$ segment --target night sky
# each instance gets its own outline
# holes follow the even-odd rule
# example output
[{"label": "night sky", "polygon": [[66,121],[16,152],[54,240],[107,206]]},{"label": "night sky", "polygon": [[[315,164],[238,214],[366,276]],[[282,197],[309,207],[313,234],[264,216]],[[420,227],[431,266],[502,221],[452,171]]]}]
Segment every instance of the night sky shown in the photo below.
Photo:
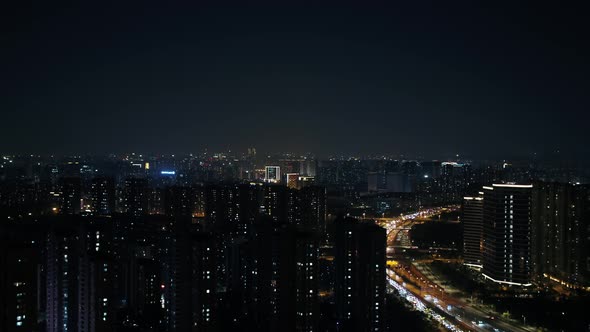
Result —
[{"label": "night sky", "polygon": [[456,154],[485,158],[525,156],[557,150],[582,158],[589,158],[589,79],[588,18],[581,8],[546,7],[534,1],[529,8],[509,1],[506,6],[475,7],[467,2],[438,1],[436,7],[422,2],[414,7],[376,5],[318,6],[233,6],[221,7],[134,3],[111,5],[96,1],[84,5],[62,6],[41,2],[30,8],[5,8],[2,26],[0,152],[21,153],[102,153],[131,151],[165,153],[198,152],[205,148],[212,150],[242,150],[252,146],[263,152],[312,152],[322,155],[341,153],[386,153],[439,158]]}]

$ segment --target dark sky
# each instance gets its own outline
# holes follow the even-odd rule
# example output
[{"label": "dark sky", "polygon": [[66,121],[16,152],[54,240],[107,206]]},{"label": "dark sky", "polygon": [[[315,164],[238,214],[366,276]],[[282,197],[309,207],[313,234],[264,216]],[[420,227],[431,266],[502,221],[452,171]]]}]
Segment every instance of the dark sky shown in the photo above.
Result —
[{"label": "dark sky", "polygon": [[587,158],[589,150],[589,78],[588,20],[581,7],[544,7],[535,1],[529,7],[511,2],[505,6],[440,1],[434,6],[424,3],[411,7],[378,5],[306,6],[302,5],[219,7],[160,4],[151,6],[143,2],[109,5],[96,1],[84,5],[56,6],[54,2],[26,8],[5,9],[2,26],[0,152],[68,153],[137,151],[171,153],[256,147],[263,152],[368,153],[381,152],[440,157],[457,153],[478,157],[520,156],[557,150]]}]

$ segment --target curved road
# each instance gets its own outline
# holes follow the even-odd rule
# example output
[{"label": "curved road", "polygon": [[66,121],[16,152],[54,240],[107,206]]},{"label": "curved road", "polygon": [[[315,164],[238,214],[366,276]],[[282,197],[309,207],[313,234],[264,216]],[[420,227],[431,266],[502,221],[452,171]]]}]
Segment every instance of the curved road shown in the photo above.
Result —
[{"label": "curved road", "polygon": [[[443,319],[446,328],[455,331],[507,331],[528,332],[535,331],[533,328],[509,321],[500,317],[493,319],[488,318],[488,314],[459,298],[446,293],[442,287],[431,280],[413,266],[410,261],[409,265],[403,262],[395,271],[388,269],[388,279],[404,289],[415,297],[412,301],[418,299],[431,310],[440,312],[454,319],[454,325]],[[400,232],[407,231],[416,223],[427,222],[427,219],[447,211],[456,211],[460,206],[454,206],[426,209],[415,213],[403,215],[397,218],[380,218],[375,221],[387,230],[388,253],[395,253],[395,247],[399,247],[396,242]],[[400,277],[397,272],[410,283],[398,283],[393,280]],[[426,288],[431,294],[426,293],[421,290]],[[433,317],[431,311],[428,311],[429,316]],[[412,284],[420,286],[415,288]]]}]

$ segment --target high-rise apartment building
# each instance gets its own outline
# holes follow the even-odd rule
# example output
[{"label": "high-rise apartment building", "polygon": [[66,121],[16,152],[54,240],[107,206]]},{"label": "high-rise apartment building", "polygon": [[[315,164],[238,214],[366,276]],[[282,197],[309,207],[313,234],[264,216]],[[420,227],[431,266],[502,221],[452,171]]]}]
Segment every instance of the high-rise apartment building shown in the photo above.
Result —
[{"label": "high-rise apartment building", "polygon": [[532,185],[500,184],[494,184],[490,186],[483,186],[484,197],[483,208],[483,276],[492,281],[511,285],[530,286],[532,277],[531,236],[531,197]]},{"label": "high-rise apartment building", "polygon": [[301,188],[298,193],[300,197],[301,211],[301,219],[300,223],[304,228],[317,231],[324,232],[326,227],[327,203],[327,193],[325,187],[315,186]]},{"label": "high-rise apartment building", "polygon": [[587,287],[590,282],[590,250],[588,225],[590,216],[590,187],[586,185],[578,185],[567,183],[540,182],[535,184],[533,191],[533,205],[532,216],[533,220],[532,249],[534,260],[534,272],[539,281],[550,279],[560,282],[569,287]]},{"label": "high-rise apartment building", "polygon": [[71,215],[79,214],[81,210],[81,192],[82,194],[81,179],[78,177],[65,177],[60,179],[60,188],[61,202],[59,210],[60,214]]},{"label": "high-rise apartment building", "polygon": [[139,217],[148,214],[148,183],[147,179],[143,178],[128,178],[125,180],[123,198],[124,211],[129,215],[135,217]]},{"label": "high-rise apartment building", "polygon": [[40,283],[40,273],[41,253],[38,246],[40,242],[31,231],[30,226],[36,225],[18,225],[18,231],[9,232],[0,225],[0,331],[12,332],[23,331],[38,331],[38,317],[42,304],[39,295],[42,290]]},{"label": "high-rise apartment building", "polygon": [[115,211],[115,201],[116,203],[115,190],[114,179],[107,177],[101,177],[92,179],[91,188],[91,201],[92,211],[94,215],[101,216],[107,216],[112,215]]},{"label": "high-rise apartment building", "polygon": [[478,268],[482,267],[483,232],[483,196],[477,197],[464,197],[462,211],[462,217],[464,237],[464,251],[463,258],[466,265]]},{"label": "high-rise apartment building", "polygon": [[115,320],[115,295],[113,286],[114,276],[114,261],[104,243],[110,243],[110,240],[101,239],[102,233],[78,218],[55,220],[46,238],[46,328],[47,332],[56,331],[112,331]]},{"label": "high-rise apartment building", "polygon": [[335,280],[335,289],[336,311],[340,323],[343,329],[358,331],[382,331],[384,326],[384,307],[386,273],[385,269],[386,251],[386,230],[372,223],[360,222],[351,218],[334,221]]},{"label": "high-rise apartment building", "polygon": [[265,182],[274,183],[279,183],[281,179],[281,168],[278,166],[265,166]]}]

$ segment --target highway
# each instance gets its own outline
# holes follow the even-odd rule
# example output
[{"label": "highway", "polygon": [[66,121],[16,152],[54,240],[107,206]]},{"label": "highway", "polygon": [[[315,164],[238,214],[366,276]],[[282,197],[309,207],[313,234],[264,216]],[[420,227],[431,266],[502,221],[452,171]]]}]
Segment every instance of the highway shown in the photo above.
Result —
[{"label": "highway", "polygon": [[[496,332],[503,331],[530,332],[535,330],[508,320],[496,314],[491,315],[458,297],[448,293],[441,285],[437,284],[441,280],[433,277],[432,271],[419,265],[420,269],[413,265],[411,261],[406,261],[403,257],[399,257],[395,269],[388,268],[388,286],[398,292],[400,296],[408,301],[417,309],[443,325],[449,331],[476,331],[480,332],[492,331]],[[378,224],[388,230],[388,253],[393,253],[394,257],[399,255],[395,252],[395,248],[404,247],[411,247],[411,239],[399,235],[406,234],[414,224],[422,222],[445,211],[453,210],[459,207],[451,207],[427,209],[419,212],[385,220],[377,220]]]},{"label": "highway", "polygon": [[441,287],[434,283],[414,268],[403,265],[399,265],[396,269],[388,269],[388,278],[389,282],[394,281],[400,285],[405,291],[411,294],[422,302],[425,307],[446,317],[448,321],[454,322],[455,328],[466,331],[507,331],[530,332],[535,330],[531,328],[526,328],[495,315],[490,316],[489,314],[458,298],[450,295]]},{"label": "highway", "polygon": [[388,286],[398,293],[398,295],[410,302],[415,309],[421,312],[442,325],[449,330],[455,332],[461,332],[466,331],[460,328],[461,322],[456,322],[454,323],[439,313],[441,311],[437,307],[426,303],[421,299],[417,297],[414,293],[409,291],[406,286],[394,272],[388,269]]},{"label": "highway", "polygon": [[415,223],[425,221],[432,217],[442,214],[444,212],[450,212],[460,210],[460,205],[450,205],[448,206],[429,208],[425,208],[413,213],[403,214],[398,217],[392,218],[380,218],[372,219],[379,225],[387,230],[387,234],[388,252],[393,252],[395,247],[402,248],[411,248],[410,244],[403,241],[400,243],[394,243],[400,234],[407,233]]}]

